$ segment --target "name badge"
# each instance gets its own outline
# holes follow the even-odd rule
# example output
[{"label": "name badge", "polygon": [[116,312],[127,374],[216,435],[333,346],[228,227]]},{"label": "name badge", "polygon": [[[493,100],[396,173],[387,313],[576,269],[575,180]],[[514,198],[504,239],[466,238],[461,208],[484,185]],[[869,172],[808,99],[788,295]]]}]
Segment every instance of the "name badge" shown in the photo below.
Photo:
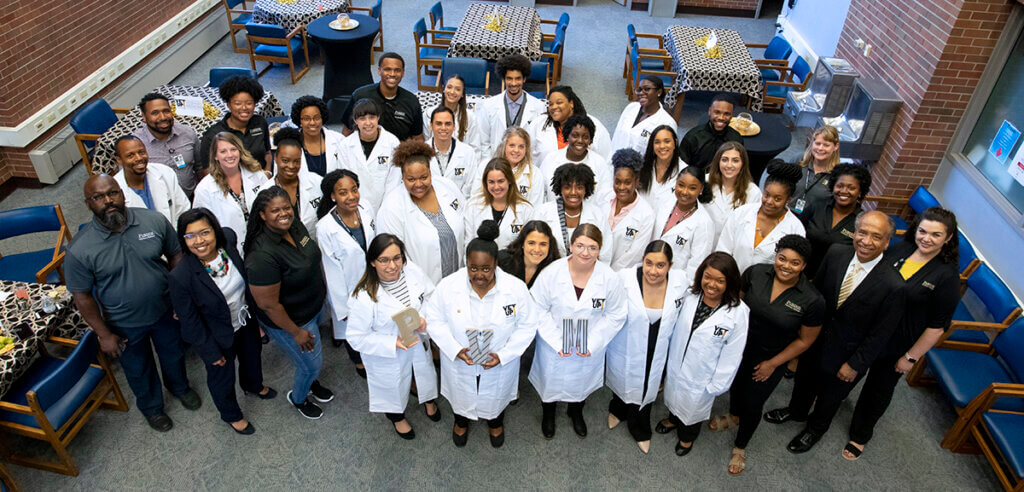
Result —
[{"label": "name badge", "polygon": [[138,234],[138,240],[142,241],[143,240],[152,239],[156,237],[155,232],[144,232],[146,233],[142,233]]},{"label": "name badge", "polygon": [[309,236],[304,236],[300,241],[300,246],[302,247],[306,246],[306,245],[310,240]]},{"label": "name badge", "polygon": [[184,158],[180,153],[175,153],[172,158],[174,163],[174,166],[178,169],[183,169],[187,166]]},{"label": "name badge", "polygon": [[935,285],[927,281],[923,281],[922,284],[922,286],[930,290],[934,290],[935,289]]},{"label": "name badge", "polygon": [[848,237],[852,239],[854,237],[854,233],[853,232],[846,229],[842,229],[840,232],[842,235]]},{"label": "name badge", "polygon": [[249,134],[252,136],[258,136],[263,135],[263,131],[262,128],[255,128],[251,130]]},{"label": "name badge", "polygon": [[796,312],[797,313],[801,313],[802,311],[802,307],[790,301],[786,301],[784,305],[788,308]]},{"label": "name badge", "polygon": [[793,208],[794,213],[801,213],[805,207],[806,205],[806,200],[802,198],[801,199],[797,199]]}]

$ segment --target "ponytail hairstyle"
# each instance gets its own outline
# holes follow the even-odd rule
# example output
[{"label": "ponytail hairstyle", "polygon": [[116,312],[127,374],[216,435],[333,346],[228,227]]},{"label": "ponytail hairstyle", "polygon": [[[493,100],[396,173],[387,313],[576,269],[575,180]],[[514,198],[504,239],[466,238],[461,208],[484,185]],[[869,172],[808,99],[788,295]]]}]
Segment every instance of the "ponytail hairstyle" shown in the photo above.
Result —
[{"label": "ponytail hairstyle", "polygon": [[650,242],[645,249],[642,256],[643,257],[651,253],[660,253],[665,254],[670,264],[673,260],[673,251],[670,245],[666,241],[659,239]]},{"label": "ponytail hairstyle", "polygon": [[702,190],[697,199],[698,204],[707,204],[712,200],[713,196],[711,188],[705,181],[705,175],[702,169],[696,166],[689,166],[680,171],[676,178],[677,180],[685,174],[692,176],[698,180],[701,184]]},{"label": "ponytail hairstyle", "polygon": [[764,184],[765,188],[770,184],[776,183],[782,185],[787,191],[786,201],[788,202],[796,192],[796,184],[801,179],[803,171],[798,165],[787,163],[779,159],[773,159],[767,163],[766,171],[768,174]]},{"label": "ponytail hairstyle", "polygon": [[302,136],[301,132],[298,128],[286,127],[281,127],[275,134],[273,138],[274,146],[279,148],[283,146],[292,146],[297,147],[300,151],[303,150],[302,143]]},{"label": "ponytail hairstyle", "polygon": [[350,170],[346,169],[340,169],[329,172],[323,179],[320,186],[322,197],[317,208],[317,215],[318,219],[322,218],[328,214],[337,204],[330,198],[338,181],[346,177],[351,178],[355,183],[357,190],[360,185],[358,176]]},{"label": "ponytail hairstyle", "polygon": [[356,295],[361,290],[366,291],[373,302],[378,302],[377,296],[380,279],[375,268],[372,264],[383,252],[386,249],[392,245],[397,245],[400,251],[402,258],[403,269],[408,259],[404,242],[396,236],[388,233],[381,233],[373,239],[367,247],[365,259],[366,261],[365,270],[363,275],[355,287],[352,296]]},{"label": "ponytail hairstyle", "polygon": [[491,256],[494,261],[497,261],[498,247],[495,241],[500,234],[498,224],[493,220],[489,219],[482,222],[477,230],[477,237],[471,240],[466,247],[466,258],[468,264],[468,259],[471,252],[482,252]]},{"label": "ponytail hairstyle", "polygon": [[275,185],[262,191],[257,195],[253,203],[248,220],[244,246],[244,253],[247,257],[254,246],[257,238],[261,235],[265,233],[265,222],[261,215],[273,198],[282,197],[290,202],[290,197],[287,192],[279,186]]},{"label": "ponytail hairstyle", "polygon": [[417,163],[424,164],[429,169],[431,160],[436,155],[431,147],[425,143],[413,140],[406,140],[401,143],[394,149],[391,163],[396,167],[400,168],[404,172],[405,168],[408,164]]}]

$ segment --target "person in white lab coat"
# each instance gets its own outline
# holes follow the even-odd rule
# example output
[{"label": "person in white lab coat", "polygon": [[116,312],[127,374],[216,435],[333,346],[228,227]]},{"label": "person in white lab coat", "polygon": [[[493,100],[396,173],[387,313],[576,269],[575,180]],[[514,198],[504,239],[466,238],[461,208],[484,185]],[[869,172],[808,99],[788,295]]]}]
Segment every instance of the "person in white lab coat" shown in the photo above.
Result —
[{"label": "person in white lab coat", "polygon": [[429,166],[434,151],[424,143],[409,140],[400,144],[394,151],[393,165],[401,175],[403,187],[394,190],[388,194],[376,218],[377,233],[391,233],[402,240],[408,249],[409,261],[419,266],[433,283],[456,271],[462,266],[464,247],[464,224],[462,215],[466,200],[455,185],[444,177],[432,176]]},{"label": "person in white lab coat", "polygon": [[612,157],[612,164],[614,168],[613,195],[610,202],[608,211],[609,221],[609,230],[613,233],[611,267],[617,271],[630,268],[639,264],[648,240],[653,237],[654,223],[654,209],[637,193],[637,174],[642,165],[642,156],[636,151],[629,148],[617,150]]},{"label": "person in white lab coat", "polygon": [[646,246],[641,266],[620,270],[618,274],[625,288],[628,301],[628,316],[623,329],[611,340],[606,353],[606,383],[613,393],[609,406],[608,426],[610,430],[626,420],[629,432],[645,455],[649,452],[652,433],[651,422],[651,409],[658,394],[667,356],[670,339],[688,283],[678,271],[671,271],[673,253],[671,247],[662,240],[654,240]]},{"label": "person in white lab coat", "polygon": [[666,125],[678,132],[676,120],[666,109],[663,102],[665,91],[664,84],[660,77],[653,75],[647,75],[640,81],[635,91],[638,101],[629,103],[622,112],[612,136],[612,148],[616,150],[630,148],[638,152],[644,152],[648,144],[649,137],[658,126]]},{"label": "person in white lab coat", "polygon": [[592,139],[592,150],[606,159],[610,158],[612,150],[610,135],[601,122],[592,115],[588,115],[580,99],[569,86],[557,86],[550,89],[547,99],[547,111],[545,115],[541,115],[534,119],[527,128],[533,140],[533,158],[535,162],[543,163],[547,155],[557,150],[565,148],[567,144],[567,140],[562,131],[562,127],[570,116],[577,115],[590,119],[596,130],[591,133]]},{"label": "person in white lab coat", "polygon": [[[422,316],[423,303],[434,291],[434,285],[419,267],[407,261],[405,246],[395,235],[381,233],[371,241],[366,252],[367,265],[349,303],[349,322],[346,335],[349,342],[360,353],[366,368],[370,412],[385,414],[401,438],[408,440],[415,438],[415,432],[404,416],[412,384],[415,378],[419,403],[424,404],[426,416],[436,423],[441,419],[440,411],[436,404],[437,390],[437,376],[432,361],[429,340],[425,338],[426,321]],[[402,336],[392,316],[410,307],[420,312],[419,340],[408,346],[402,343]]]},{"label": "person in white lab coat", "polygon": [[497,152],[504,139],[506,130],[511,127],[528,128],[532,121],[542,115],[546,111],[545,103],[523,90],[525,81],[531,70],[530,60],[521,54],[511,54],[503,57],[496,62],[495,70],[504,85],[504,91],[486,99],[476,107],[477,121],[480,127],[480,140],[477,148],[481,155]]},{"label": "person in white lab coat", "polygon": [[529,378],[542,400],[543,415],[541,428],[545,438],[552,439],[555,433],[556,401],[569,402],[568,413],[577,437],[584,438],[587,434],[587,427],[583,417],[583,407],[588,396],[603,385],[606,347],[623,326],[628,313],[627,300],[620,278],[606,265],[597,261],[603,234],[594,224],[583,224],[571,235],[572,253],[568,258],[557,260],[541,272],[531,292],[538,306],[548,317],[538,330],[539,336]]},{"label": "person in white lab coat", "polygon": [[473,169],[478,163],[478,156],[476,150],[469,144],[452,136],[455,129],[455,115],[450,109],[444,106],[439,106],[429,115],[429,126],[432,130],[432,136],[425,142],[434,149],[435,154],[430,163],[432,175],[443,176],[456,184],[465,196],[469,196],[471,190],[474,186],[470,181]]},{"label": "person in white lab coat", "polygon": [[504,158],[493,158],[483,170],[481,175],[482,183],[481,191],[475,196],[469,198],[469,202],[464,212],[464,230],[467,243],[471,235],[486,220],[495,221],[499,229],[499,235],[496,239],[499,248],[504,248],[517,237],[525,224],[533,215],[533,206],[520,194],[518,189],[514,184],[514,175],[510,164]]},{"label": "person in white lab coat", "polygon": [[726,253],[714,252],[705,259],[697,269],[698,281],[691,286],[684,296],[669,348],[664,385],[664,401],[671,414],[656,426],[657,433],[665,434],[675,429],[677,433],[676,455],[684,456],[690,452],[701,429],[701,423],[709,418],[714,398],[729,389],[739,367],[747,336],[749,310],[740,298],[740,273],[734,260]]},{"label": "person in white lab coat", "polygon": [[[240,139],[230,132],[222,132],[213,136],[209,160],[209,174],[202,179],[196,187],[193,204],[195,208],[204,207],[211,210],[223,227],[230,228],[235,231],[246,231],[252,205],[261,187],[268,179],[268,175],[259,163],[245,149]],[[237,245],[238,251],[244,255],[244,234],[238,234]]]},{"label": "person in white lab coat", "polygon": [[497,259],[499,267],[506,272],[525,282],[527,286],[532,288],[540,271],[562,256],[555,244],[555,239],[550,227],[545,222],[538,220],[530,220],[523,227],[516,239],[505,248],[499,251]]},{"label": "person in white lab coat", "polygon": [[769,264],[773,262],[776,242],[785,235],[794,234],[805,237],[805,228],[797,216],[790,211],[787,205],[796,188],[796,183],[801,175],[801,170],[797,165],[786,163],[778,159],[773,159],[767,166],[767,176],[760,204],[754,203],[737,208],[726,221],[716,249],[733,255],[742,272],[751,266],[760,263]]},{"label": "person in white lab coat", "polygon": [[322,179],[319,175],[305,170],[302,164],[303,150],[301,146],[301,134],[299,130],[291,128],[281,128],[275,134],[273,140],[276,149],[274,153],[275,168],[276,173],[272,178],[261,185],[260,191],[276,185],[281,187],[287,191],[296,210],[296,216],[306,228],[311,237],[316,237],[317,209],[322,199],[321,183]]},{"label": "person in white lab coat", "polygon": [[363,194],[375,210],[379,209],[385,195],[391,190],[401,185],[401,175],[391,162],[393,150],[400,144],[398,138],[378,124],[381,110],[375,102],[369,99],[362,99],[355,103],[352,113],[357,130],[343,139],[342,146],[342,168],[351,170],[361,177]]},{"label": "person in white lab coat", "polygon": [[[465,82],[462,76],[458,74],[449,76],[442,91],[442,100],[438,105],[423,109],[423,121],[429,121],[436,110],[441,107],[447,107],[454,116],[454,130],[451,134],[460,141],[468,144],[479,151],[478,146],[484,142],[480,126],[477,122],[477,113],[468,105],[465,90]],[[424,129],[424,136],[427,140],[433,137],[433,130],[428,124]]]},{"label": "person in white lab coat", "polygon": [[693,281],[697,267],[714,248],[714,225],[706,210],[706,204],[711,200],[711,191],[704,181],[703,171],[696,167],[690,166],[682,170],[676,179],[675,192],[675,201],[660,205],[655,214],[655,222],[654,237],[668,242],[673,249],[675,258],[673,268],[681,270],[689,286]]},{"label": "person in white lab coat", "polygon": [[329,120],[329,111],[323,100],[316,96],[306,95],[298,98],[292,105],[290,117],[292,123],[301,129],[302,159],[302,169],[322,177],[333,170],[342,169],[342,143],[345,137],[341,133],[325,128],[323,124]]},{"label": "person in white lab coat", "polygon": [[482,161],[474,168],[469,181],[471,187],[467,195],[471,197],[482,191],[481,183],[483,169],[492,158],[502,158],[507,160],[512,167],[516,184],[520,192],[535,208],[546,201],[547,189],[549,185],[540,169],[535,165],[530,151],[531,141],[529,134],[523,129],[519,127],[510,127],[505,132],[493,156]]},{"label": "person in white lab coat", "polygon": [[653,130],[647,144],[644,156],[644,163],[638,177],[638,191],[652,206],[672,200],[676,177],[681,170],[687,167],[687,163],[683,160],[677,144],[678,139],[674,126],[660,125]]},{"label": "person in white lab coat", "polygon": [[706,208],[715,226],[715,235],[714,240],[716,244],[724,227],[725,222],[735,209],[747,204],[761,202],[761,192],[750,173],[748,154],[741,143],[728,141],[724,143],[717,151],[709,166],[706,180],[708,185],[711,189],[713,198]]},{"label": "person in white lab coat", "polygon": [[467,244],[466,267],[442,280],[436,289],[445,294],[432,296],[424,309],[428,332],[441,353],[442,393],[451,403],[455,419],[452,438],[458,448],[467,444],[469,420],[487,419],[491,446],[500,448],[504,441],[503,421],[505,409],[518,393],[520,358],[533,339],[544,318],[522,281],[498,269],[496,261],[498,246],[493,240],[499,234],[495,221],[486,221],[479,227],[478,236]]},{"label": "person in white lab coat", "polygon": [[[328,300],[332,314],[333,346],[338,347],[345,343],[349,301],[356,285],[365,272],[365,253],[367,246],[375,235],[374,213],[366,202],[360,199],[358,176],[350,170],[340,169],[329,172],[320,185],[324,197],[317,210],[318,221],[316,238],[321,250],[323,268],[328,287]],[[356,366],[357,374],[365,378],[366,374],[359,354],[347,344],[345,344],[350,359]]]},{"label": "person in white lab coat", "polygon": [[[612,170],[606,158],[590,149],[593,135],[596,130],[591,119],[586,116],[576,114],[571,116],[565,121],[560,130],[567,145],[563,148],[550,151],[539,166],[546,181],[550,182],[555,170],[563,164],[568,163],[578,163],[587,165],[595,173],[595,184],[594,199],[605,203],[612,195]],[[546,201],[553,201],[555,197],[548,189],[546,195]]]},{"label": "person in white lab coat", "polygon": [[118,138],[115,144],[115,159],[121,169],[113,178],[124,192],[125,206],[130,207],[146,208],[160,213],[173,225],[177,226],[177,218],[192,206],[187,196],[179,185],[176,172],[170,166],[158,165],[150,166],[145,145],[136,135],[129,134]]},{"label": "person in white lab coat", "polygon": [[609,264],[612,258],[613,241],[609,226],[608,213],[605,203],[590,200],[595,186],[593,172],[585,164],[564,164],[557,169],[552,179],[551,189],[556,196],[555,200],[543,204],[535,209],[534,219],[545,221],[555,234],[556,246],[560,253],[571,254],[570,239],[579,225],[587,223],[595,225],[601,232],[604,239],[600,249],[600,261]]}]

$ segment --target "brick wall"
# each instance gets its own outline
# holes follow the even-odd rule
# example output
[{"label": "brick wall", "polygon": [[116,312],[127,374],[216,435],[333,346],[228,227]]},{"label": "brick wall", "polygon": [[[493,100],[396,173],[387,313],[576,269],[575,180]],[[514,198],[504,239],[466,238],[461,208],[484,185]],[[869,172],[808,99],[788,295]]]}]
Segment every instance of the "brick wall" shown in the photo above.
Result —
[{"label": "brick wall", "polygon": [[[872,170],[873,180],[872,194],[907,196],[919,185],[928,185],[934,177],[951,138],[1014,5],[1013,0],[853,0],[836,51],[836,57],[847,58],[863,76],[887,80],[905,101],[880,160]],[[859,38],[874,46],[871,55],[865,58],[853,42]]]}]

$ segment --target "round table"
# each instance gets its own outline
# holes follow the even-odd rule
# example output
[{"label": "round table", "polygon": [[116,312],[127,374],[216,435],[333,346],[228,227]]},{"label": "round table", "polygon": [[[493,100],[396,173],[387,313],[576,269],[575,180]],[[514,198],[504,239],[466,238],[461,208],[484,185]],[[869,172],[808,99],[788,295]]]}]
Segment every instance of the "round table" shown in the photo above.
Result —
[{"label": "round table", "polygon": [[323,100],[328,101],[335,98],[350,96],[353,91],[361,86],[373,83],[371,71],[372,43],[380,26],[379,22],[370,16],[358,14],[349,14],[350,18],[359,22],[359,26],[354,29],[345,31],[336,30],[329,27],[329,23],[336,19],[336,16],[325,16],[310,22],[307,28],[307,32],[323,50],[325,58]]},{"label": "round table", "polygon": [[750,137],[744,137],[744,146],[748,154],[751,174],[754,182],[758,183],[769,161],[787,149],[791,145],[792,133],[784,121],[781,114],[755,112],[751,112],[752,119],[760,126],[761,132],[757,135]]},{"label": "round table", "polygon": [[347,12],[351,2],[347,0],[296,0],[292,3],[283,4],[275,0],[255,0],[252,10],[252,21],[258,23],[280,25],[285,28],[286,32],[290,32],[299,26],[307,25],[315,19],[325,16],[335,18],[340,13]]}]

